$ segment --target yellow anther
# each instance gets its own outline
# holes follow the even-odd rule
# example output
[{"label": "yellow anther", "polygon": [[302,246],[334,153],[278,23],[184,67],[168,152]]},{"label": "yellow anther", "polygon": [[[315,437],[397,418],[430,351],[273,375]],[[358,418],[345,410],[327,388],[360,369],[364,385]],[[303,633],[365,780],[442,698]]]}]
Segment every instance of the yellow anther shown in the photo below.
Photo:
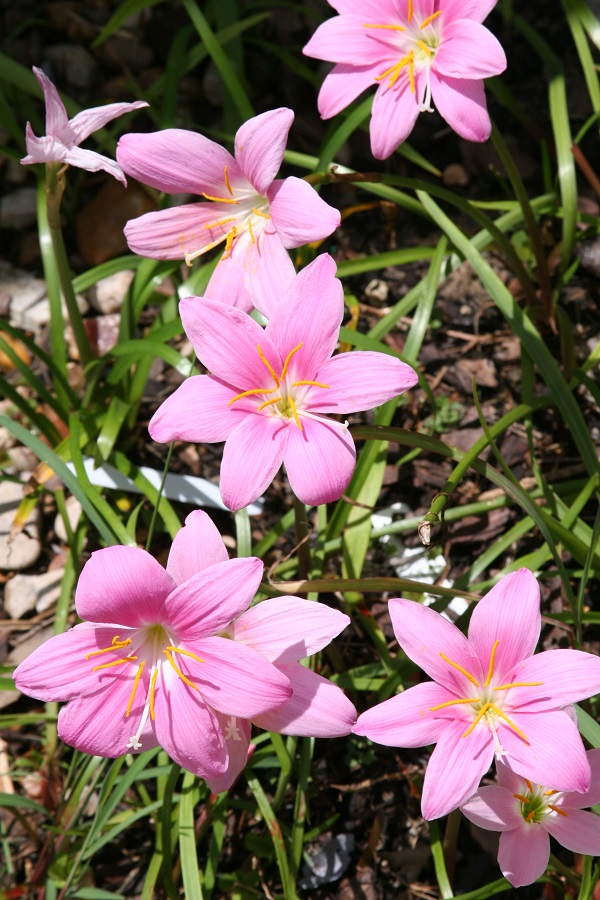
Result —
[{"label": "yellow anther", "polygon": [[420,49],[430,56],[434,56],[433,51],[425,42],[421,40],[417,40],[417,44]]},{"label": "yellow anther", "polygon": [[154,703],[155,697],[155,686],[158,673],[158,667],[156,667],[153,672],[151,678],[149,690],[149,708],[152,721],[155,719]]},{"label": "yellow anther", "polygon": [[203,192],[201,195],[208,200],[216,202],[223,203],[239,205],[238,201],[232,197],[228,198],[220,197],[209,195]]},{"label": "yellow anther", "polygon": [[499,640],[496,640],[492,648],[488,670],[485,682],[484,683],[484,687],[487,687],[490,683],[493,676],[494,665],[497,648],[499,644]]},{"label": "yellow anther", "polygon": [[204,225],[204,229],[211,230],[214,228],[228,224],[233,221],[235,221],[235,217],[229,217],[224,219],[220,220]]},{"label": "yellow anther", "polygon": [[329,389],[330,385],[309,380],[301,380],[292,383],[292,387],[307,385],[319,387],[325,389]]},{"label": "yellow anther", "polygon": [[362,27],[369,29],[385,29],[401,31],[406,31],[405,26],[398,25],[392,24],[363,24]]},{"label": "yellow anther", "polygon": [[429,24],[439,16],[440,16],[442,11],[438,9],[438,11],[429,16],[420,24],[419,29],[421,30],[425,28]]},{"label": "yellow anther", "polygon": [[408,5],[407,18],[409,23],[411,22],[413,15],[413,0],[408,0]]},{"label": "yellow anther", "polygon": [[172,646],[169,646],[165,649],[167,650],[181,654],[192,658],[198,662],[203,663],[206,661],[195,654],[193,652]]},{"label": "yellow anther", "polygon": [[127,656],[127,657],[104,664],[101,664],[94,666],[92,671],[95,671],[120,665],[133,661],[137,660],[137,656]]},{"label": "yellow anther", "polygon": [[545,683],[540,681],[541,682],[523,683],[519,682],[511,683],[494,688],[495,691],[507,690],[511,688],[518,687],[523,687],[540,686]]},{"label": "yellow anther", "polygon": [[253,231],[251,219],[249,217],[247,221],[247,222],[249,234],[250,234],[251,241],[252,243],[256,243],[256,242]]},{"label": "yellow anther", "polygon": [[477,715],[475,719],[471,725],[461,736],[463,738],[467,737],[475,728],[481,719],[484,717],[491,705],[490,703],[485,703]]},{"label": "yellow anther", "polygon": [[529,798],[523,795],[519,794],[513,794],[513,797],[519,800],[523,803],[525,804],[529,802]]},{"label": "yellow anther", "polygon": [[490,703],[489,706],[495,713],[507,723],[512,730],[516,732],[529,746],[529,742],[524,733],[510,720],[506,714],[495,705]]},{"label": "yellow anther", "polygon": [[535,816],[535,810],[531,810],[525,818],[525,821],[528,822],[528,823],[532,821]]},{"label": "yellow anther", "polygon": [[375,81],[381,81],[389,76],[389,80],[388,87],[392,87],[398,79],[404,67],[408,65],[410,83],[412,92],[414,93],[414,53],[412,50],[396,64],[375,77]]},{"label": "yellow anther", "polygon": [[454,668],[461,672],[475,687],[479,687],[479,684],[473,676],[464,668],[458,664],[449,659],[446,655],[440,652],[442,659]]},{"label": "yellow anther", "polygon": [[533,787],[531,782],[527,779],[525,779],[525,782],[527,786],[529,791],[531,792],[533,791]]},{"label": "yellow anther", "polygon": [[[260,345],[257,345],[257,349],[259,356],[261,360],[268,370],[275,382],[277,387],[281,386],[280,385],[280,379],[275,372],[272,366],[264,354]],[[284,377],[282,373],[282,378]]]},{"label": "yellow anther", "polygon": [[545,791],[544,792],[544,796],[551,796],[559,792],[555,789],[550,789]]},{"label": "yellow anther", "polygon": [[235,226],[233,226],[226,236],[226,240],[225,249],[223,257],[225,260],[229,256],[233,242],[237,236],[237,230]]},{"label": "yellow anther", "polygon": [[289,352],[285,360],[281,375],[282,382],[285,379],[290,361],[294,354],[302,348],[304,342],[301,342]]},{"label": "yellow anther", "polygon": [[259,412],[267,406],[279,403],[282,401],[282,397],[277,397],[264,402],[258,407],[256,411]]},{"label": "yellow anther", "polygon": [[299,429],[303,431],[299,418],[296,406],[294,401],[292,397],[288,396],[287,400],[292,410],[293,416],[296,424]]},{"label": "yellow anther", "polygon": [[132,689],[126,711],[126,717],[129,717],[132,708],[136,693],[138,685],[142,675],[143,669],[145,665],[145,661],[142,661],[137,670]]},{"label": "yellow anther", "polygon": [[463,699],[458,699],[445,702],[428,709],[431,711],[437,711],[437,710],[459,704],[470,704],[478,702],[479,698],[465,698]]},{"label": "yellow anther", "polygon": [[558,807],[554,805],[550,804],[548,804],[548,808],[552,810],[558,814],[565,817],[568,817],[568,815],[565,811]]},{"label": "yellow anther", "polygon": [[269,219],[272,217],[268,214],[262,212],[256,208],[252,207],[252,212],[256,215],[263,218]]},{"label": "yellow anther", "polygon": [[171,665],[175,671],[182,681],[194,690],[198,690],[197,686],[187,678],[183,672],[179,668],[175,662],[172,656],[171,652],[166,649],[163,651],[167,657]]},{"label": "yellow anther", "polygon": [[85,657],[86,660],[92,656],[104,654],[104,653],[118,650],[122,648],[131,644],[131,639],[126,639],[122,641],[119,639],[119,635],[115,635],[110,646],[105,648],[90,652]]},{"label": "yellow anther", "polygon": [[278,387],[270,389],[265,389],[261,388],[253,389],[243,392],[235,396],[228,402],[228,406],[230,406],[235,402],[240,399],[244,397],[262,394],[272,393],[278,390]]},{"label": "yellow anther", "polygon": [[414,69],[414,52],[411,50],[408,55],[408,71],[409,81],[411,93],[415,94],[416,90],[415,86]]},{"label": "yellow anther", "polygon": [[233,192],[228,175],[228,167],[229,166],[225,165],[224,170],[224,178],[227,189],[229,193],[229,194],[233,196]]}]

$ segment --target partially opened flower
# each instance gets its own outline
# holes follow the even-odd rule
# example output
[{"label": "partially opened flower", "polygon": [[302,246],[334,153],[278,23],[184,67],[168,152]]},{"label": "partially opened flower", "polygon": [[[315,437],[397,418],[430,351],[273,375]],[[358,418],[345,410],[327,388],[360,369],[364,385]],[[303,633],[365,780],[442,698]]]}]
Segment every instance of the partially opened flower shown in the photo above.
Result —
[{"label": "partially opened flower", "polygon": [[292,690],[288,677],[256,649],[228,637],[225,631],[231,621],[247,609],[260,583],[263,565],[257,558],[229,560],[219,533],[204,512],[191,513],[172,544],[166,570],[149,554],[138,548],[115,546],[94,552],[81,573],[75,599],[78,615],[87,621],[47,641],[14,670],[17,688],[41,700],[68,701],[58,716],[58,733],[65,742],[89,754],[113,757],[161,745],[177,763],[204,778],[212,789],[222,790],[232,783],[247,759],[238,753],[239,735],[249,735],[249,719],[271,712],[290,698]]},{"label": "partially opened flower", "polygon": [[21,159],[21,164],[46,163],[54,162],[72,165],[92,172],[103,170],[114,176],[118,180],[126,184],[125,176],[117,162],[91,150],[81,149],[79,145],[94,132],[102,128],[110,121],[130,111],[149,106],[144,100],[130,103],[114,103],[81,111],[69,121],[67,112],[55,86],[40,68],[33,67],[33,71],[44,93],[46,108],[46,135],[40,138],[36,137],[28,121],[26,128],[26,140],[27,156]]},{"label": "partially opened flower", "polygon": [[483,79],[501,73],[506,67],[505,54],[497,39],[481,24],[498,0],[373,0],[360,4],[352,0],[329,0],[330,5],[340,14],[322,24],[303,50],[306,55],[337,64],[325,79],[319,95],[318,105],[322,118],[334,116],[369,87],[376,87],[370,129],[372,153],[377,159],[385,159],[408,137],[420,111],[432,111],[432,100],[440,114],[460,136],[472,141],[484,141],[489,137],[491,125],[486,106]]},{"label": "partially opened flower", "polygon": [[340,213],[325,203],[307,182],[295,177],[276,180],[294,115],[290,109],[279,108],[249,119],[236,133],[234,145],[235,157],[218,144],[199,134],[179,129],[168,129],[150,134],[127,134],[119,141],[116,158],[128,175],[167,193],[189,193],[201,196],[203,201],[146,214],[127,223],[125,234],[131,250],[143,256],[160,259],[185,259],[187,263],[220,244],[224,244],[224,251],[206,289],[208,296],[250,311],[254,305],[269,318],[295,273],[287,250],[329,236],[340,223]]},{"label": "partially opened flower", "polygon": [[600,658],[589,653],[564,649],[546,651],[533,656],[540,632],[541,622],[538,584],[530,571],[524,568],[501,579],[474,609],[467,636],[438,613],[411,600],[390,599],[389,610],[396,637],[404,652],[434,680],[411,688],[360,715],[354,731],[385,745],[413,747],[437,743],[426,770],[422,799],[423,817],[434,820],[461,805],[472,795],[495,756],[504,759],[524,778],[552,785],[559,791],[587,791],[590,781],[590,769],[579,732],[565,707],[600,691]]},{"label": "partially opened flower", "polygon": [[590,789],[584,793],[561,792],[530,781],[515,774],[510,767],[499,762],[497,768],[498,786],[483,786],[460,808],[465,816],[476,825],[487,830],[502,832],[499,841],[498,863],[505,877],[515,888],[531,884],[543,874],[548,864],[550,852],[550,835],[566,848],[576,853],[594,856],[600,856],[600,816],[583,810],[600,802],[600,749],[593,749],[586,754],[591,771]]},{"label": "partially opened flower", "polygon": [[246,312],[209,299],[186,298],[179,304],[184,327],[199,359],[212,374],[190,377],[158,408],[149,425],[150,435],[160,443],[178,439],[197,442],[226,441],[221,468],[221,495],[228,508],[238,510],[262,495],[283,462],[292,488],[301,501],[314,505],[339,499],[349,482],[355,465],[355,444],[345,424],[327,416],[331,413],[348,413],[373,408],[412,387],[418,379],[413,369],[393,356],[375,352],[342,353],[332,358],[343,315],[343,294],[333,259],[324,253],[296,276],[264,331]]}]

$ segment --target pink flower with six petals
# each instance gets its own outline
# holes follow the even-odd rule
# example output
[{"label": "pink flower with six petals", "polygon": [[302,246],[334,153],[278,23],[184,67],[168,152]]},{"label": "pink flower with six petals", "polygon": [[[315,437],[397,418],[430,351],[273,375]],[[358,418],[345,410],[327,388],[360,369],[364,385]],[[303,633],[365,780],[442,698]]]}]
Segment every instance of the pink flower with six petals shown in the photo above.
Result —
[{"label": "pink flower with six petals", "polygon": [[208,296],[250,311],[254,305],[269,319],[294,276],[294,268],[287,250],[329,236],[340,223],[340,213],[324,202],[306,181],[292,176],[282,180],[275,178],[280,167],[294,114],[289,108],[278,108],[250,119],[236,133],[234,145],[235,155],[202,135],[179,129],[168,129],[151,134],[127,134],[118,143],[117,159],[128,175],[167,193],[186,192],[203,196],[206,202],[194,203],[146,214],[127,223],[125,233],[130,249],[143,256],[160,259],[185,259],[189,265],[194,258],[224,242],[226,248],[205,290]]},{"label": "pink flower with six petals", "polygon": [[530,570],[522,569],[501,579],[473,610],[467,637],[454,625],[434,611],[411,600],[390,599],[389,610],[396,637],[404,652],[434,680],[411,688],[361,714],[353,731],[384,745],[414,747],[436,743],[426,771],[422,797],[423,817],[434,820],[461,805],[471,796],[494,758],[506,758],[512,769],[526,779],[551,784],[559,791],[587,791],[590,781],[590,769],[579,732],[565,707],[600,691],[600,657],[574,650],[550,650],[533,656],[540,633],[541,622],[538,585]]},{"label": "pink flower with six petals", "polygon": [[26,127],[26,140],[27,156],[21,159],[21,164],[45,163],[54,162],[72,165],[92,172],[104,170],[126,185],[126,180],[122,170],[116,162],[96,152],[80,148],[79,145],[94,132],[105,126],[109,121],[131,111],[149,106],[144,100],[131,103],[115,103],[82,111],[69,121],[65,107],[54,85],[41,69],[33,67],[33,71],[44,92],[46,108],[46,136],[39,138],[35,136],[29,122]]},{"label": "pink flower with six petals", "polygon": [[376,86],[370,129],[372,153],[377,159],[385,159],[408,137],[420,111],[432,111],[432,99],[440,114],[461,137],[474,141],[484,141],[489,137],[491,125],[486,106],[483,79],[500,73],[507,67],[504,51],[495,37],[481,24],[498,0],[363,0],[329,0],[330,5],[340,14],[321,25],[303,50],[306,55],[337,64],[323,83],[317,102],[322,118],[333,117],[369,87]]},{"label": "pink flower with six petals", "polygon": [[548,864],[550,852],[550,834],[562,845],[575,853],[596,856],[600,856],[600,817],[583,809],[600,803],[600,749],[586,752],[591,771],[590,789],[585,793],[561,792],[536,784],[517,775],[506,765],[497,763],[498,786],[483,786],[460,808],[465,816],[477,826],[489,830],[502,832],[499,843],[498,862],[503,874],[515,888],[534,883],[544,872]]},{"label": "pink flower with six petals", "polygon": [[160,443],[177,439],[198,442],[226,441],[221,468],[221,495],[228,508],[238,510],[262,495],[283,462],[292,488],[302,502],[312,505],[338,500],[350,481],[355,463],[355,447],[346,425],[326,416],[332,413],[346,413],[370,409],[409,389],[418,381],[414,370],[392,355],[366,351],[343,353],[330,358],[336,346],[344,309],[342,289],[333,259],[324,253],[297,275],[264,330],[244,312],[210,299],[185,298],[179,305],[184,328],[201,362],[212,374],[189,377],[159,408],[148,425],[151,436]]}]

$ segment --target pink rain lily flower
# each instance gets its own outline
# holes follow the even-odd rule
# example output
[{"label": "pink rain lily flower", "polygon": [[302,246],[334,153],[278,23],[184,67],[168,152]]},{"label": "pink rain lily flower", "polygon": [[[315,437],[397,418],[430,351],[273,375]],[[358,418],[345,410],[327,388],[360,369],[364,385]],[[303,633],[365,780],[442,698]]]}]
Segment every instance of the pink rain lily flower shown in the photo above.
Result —
[{"label": "pink rain lily flower", "polygon": [[591,772],[591,782],[589,790],[583,793],[562,792],[534,783],[517,775],[505,764],[497,763],[498,786],[483,786],[460,808],[465,816],[476,825],[484,829],[501,832],[499,844],[498,863],[505,877],[515,888],[533,883],[545,872],[550,856],[550,835],[566,848],[576,853],[600,857],[600,817],[583,809],[600,803],[600,748],[586,753]]},{"label": "pink rain lily flower", "polygon": [[26,142],[27,156],[21,159],[21,164],[46,163],[62,163],[85,169],[92,172],[104,170],[126,185],[125,175],[117,162],[91,150],[81,149],[79,145],[94,132],[104,127],[109,121],[131,111],[149,106],[144,100],[130,103],[114,103],[81,111],[69,121],[67,112],[55,86],[40,68],[33,67],[33,71],[44,93],[46,108],[46,135],[40,138],[36,137],[28,121],[26,128]]},{"label": "pink rain lily flower", "polygon": [[269,319],[294,276],[294,268],[287,250],[329,236],[340,223],[340,213],[326,203],[307,182],[296,177],[277,179],[294,113],[288,108],[279,108],[252,118],[239,129],[235,137],[233,156],[224,148],[200,134],[178,129],[168,129],[150,134],[127,134],[119,141],[116,158],[127,174],[162,191],[200,195],[205,201],[149,213],[127,223],[125,234],[131,250],[143,256],[160,259],[184,259],[189,266],[196,257],[223,243],[224,251],[206,289],[206,295],[249,311],[254,305]]},{"label": "pink rain lily flower", "polygon": [[303,51],[306,55],[337,64],[323,83],[317,102],[322,118],[333,117],[369,87],[376,86],[370,130],[372,152],[377,159],[385,159],[408,137],[420,111],[432,111],[432,101],[443,118],[461,137],[474,141],[484,141],[489,137],[491,126],[485,99],[483,79],[501,73],[506,67],[505,54],[497,39],[481,24],[498,0],[366,0],[360,4],[353,0],[328,0],[339,15],[321,24]]},{"label": "pink rain lily flower", "polygon": [[501,579],[473,610],[467,637],[444,617],[412,600],[390,599],[389,610],[396,637],[403,651],[434,680],[411,688],[360,715],[354,731],[384,745],[414,747],[436,743],[426,771],[422,797],[423,817],[434,820],[461,805],[472,795],[494,758],[503,759],[525,779],[552,785],[559,791],[586,791],[590,783],[590,768],[579,732],[566,707],[600,691],[600,657],[574,650],[549,650],[533,656],[541,629],[539,588],[530,570],[522,569]]},{"label": "pink rain lily flower", "polygon": [[264,330],[244,312],[214,300],[187,298],[179,304],[184,328],[199,359],[212,374],[189,377],[159,408],[149,424],[150,435],[158,441],[226,442],[221,467],[221,495],[228,508],[238,510],[262,495],[283,462],[293,491],[302,502],[315,505],[338,499],[349,483],[355,464],[355,446],[346,424],[326,415],[371,409],[415,385],[418,377],[412,368],[391,355],[374,352],[350,352],[330,358],[336,346],[344,310],[343,295],[333,259],[324,253],[297,275]]},{"label": "pink rain lily flower", "polygon": [[[173,541],[166,570],[148,553],[136,547],[114,546],[94,552],[81,573],[75,597],[77,614],[86,621],[47,641],[14,670],[15,683],[22,692],[45,701],[68,701],[58,716],[58,733],[65,742],[89,754],[113,757],[161,745],[176,763],[204,778],[213,790],[222,790],[233,782],[241,767],[237,752],[238,733],[250,733],[246,720],[272,712],[291,698],[292,686],[284,671],[247,643],[230,639],[226,631],[232,620],[247,609],[259,585],[264,565],[256,558],[229,560],[219,533],[203,511],[191,513]],[[276,647],[280,635],[275,624],[272,639]]]}]

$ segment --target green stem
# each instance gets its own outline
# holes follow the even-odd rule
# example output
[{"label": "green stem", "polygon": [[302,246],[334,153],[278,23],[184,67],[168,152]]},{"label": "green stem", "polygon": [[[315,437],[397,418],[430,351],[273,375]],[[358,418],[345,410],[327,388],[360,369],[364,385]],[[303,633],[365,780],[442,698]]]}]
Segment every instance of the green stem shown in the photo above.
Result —
[{"label": "green stem", "polygon": [[573,868],[562,863],[555,855],[551,853],[549,859],[549,865],[560,875],[564,877],[568,884],[572,886],[577,890],[580,888],[581,880],[579,876],[574,873]]},{"label": "green stem", "polygon": [[160,486],[153,510],[146,543],[146,551],[150,550],[152,540],[161,498],[163,494],[165,484],[169,469],[170,461],[174,446],[174,442],[171,442],[169,446],[166,459]]},{"label": "green stem", "polygon": [[429,824],[431,847],[435,870],[442,900],[449,900],[454,897],[447,872],[442,843],[440,838],[438,821],[430,821]]}]

